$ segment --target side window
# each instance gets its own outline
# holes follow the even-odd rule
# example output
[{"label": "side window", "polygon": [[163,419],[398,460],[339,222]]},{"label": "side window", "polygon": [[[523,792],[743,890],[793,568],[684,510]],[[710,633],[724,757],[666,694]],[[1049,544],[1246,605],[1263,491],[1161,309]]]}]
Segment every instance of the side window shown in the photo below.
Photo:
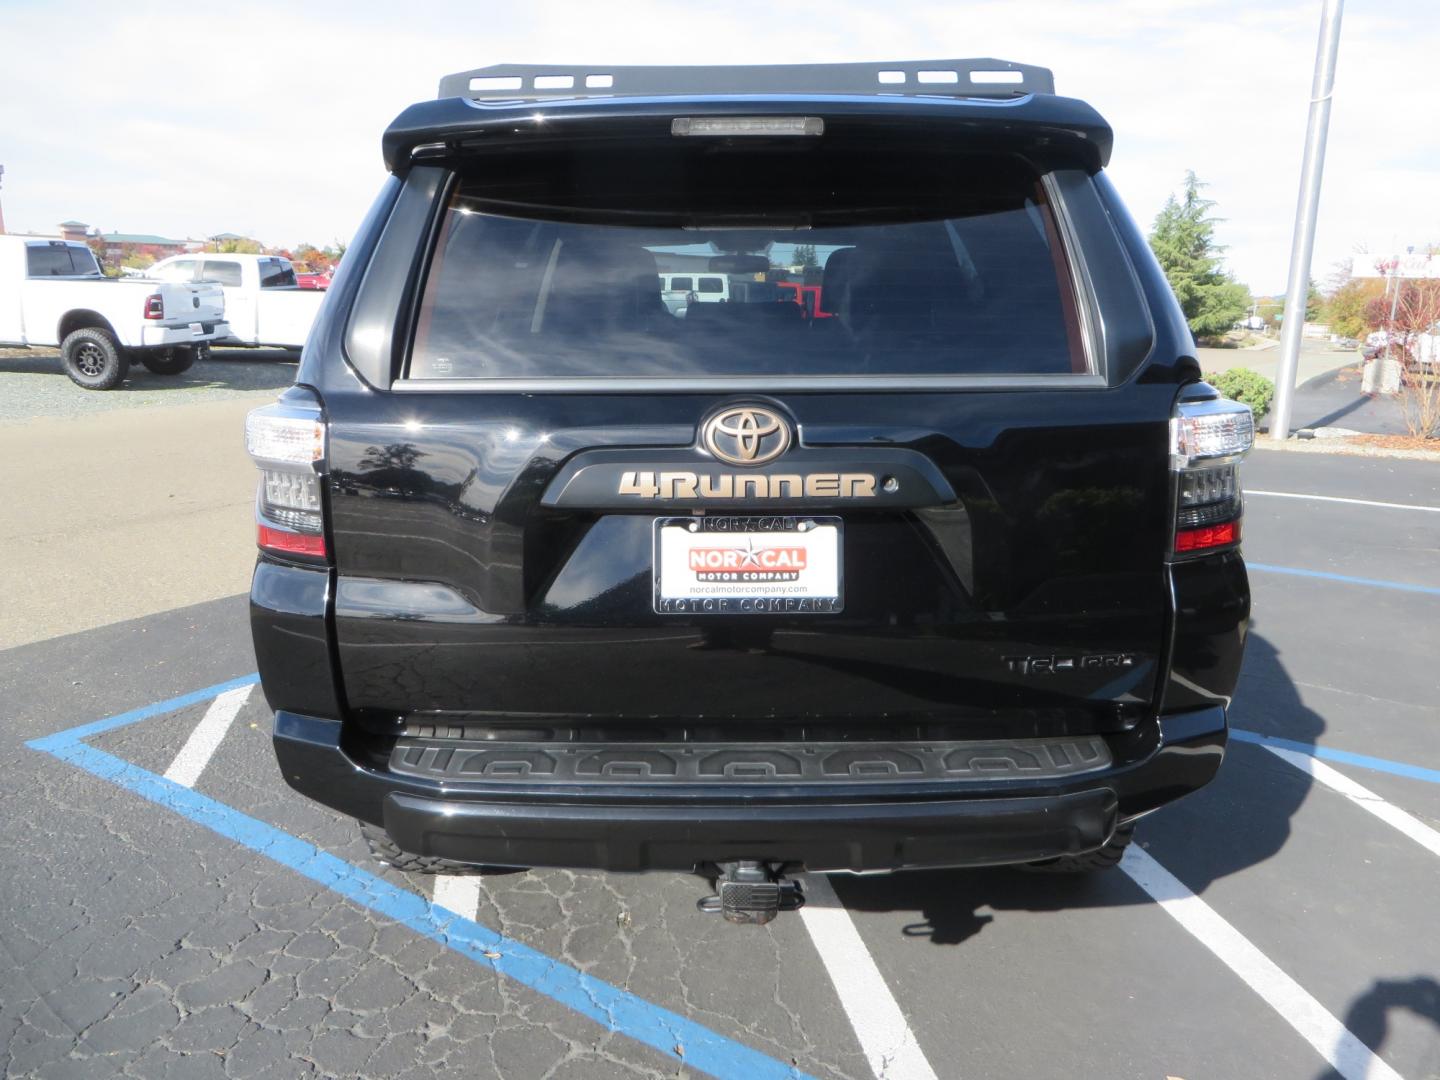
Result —
[{"label": "side window", "polygon": [[722,279],[717,277],[700,277],[698,292],[703,293],[721,293],[725,290]]},{"label": "side window", "polygon": [[688,292],[694,289],[692,278],[687,276],[673,276],[670,280],[669,290],[674,291],[681,291]]},{"label": "side window", "polygon": [[161,280],[171,282],[187,282],[193,279],[198,260],[186,259],[170,263],[153,271],[153,276]]},{"label": "side window", "polygon": [[297,284],[293,268],[285,259],[261,259],[259,265],[261,278],[260,283],[260,288],[269,288],[293,286]]},{"label": "side window", "polygon": [[232,286],[237,287],[242,285],[242,266],[237,262],[226,260],[212,260],[206,259],[203,264],[203,268],[200,276],[204,280],[214,281],[224,286]]},{"label": "side window", "polygon": [[27,273],[29,277],[71,276],[74,272],[73,267],[67,247],[60,243],[53,244],[27,244]]}]

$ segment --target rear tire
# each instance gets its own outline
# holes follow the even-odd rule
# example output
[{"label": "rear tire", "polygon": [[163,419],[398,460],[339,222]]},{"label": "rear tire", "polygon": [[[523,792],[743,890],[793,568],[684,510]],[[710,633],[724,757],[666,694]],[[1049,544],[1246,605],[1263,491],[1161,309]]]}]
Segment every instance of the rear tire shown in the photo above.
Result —
[{"label": "rear tire", "polygon": [[181,374],[190,368],[197,358],[197,348],[188,346],[183,346],[157,350],[148,350],[141,354],[141,362],[152,373],[164,376],[173,376]]},{"label": "rear tire", "polygon": [[467,874],[494,876],[527,872],[525,868],[472,864],[436,857],[418,855],[402,851],[383,828],[361,821],[360,828],[372,855],[381,864],[403,872],[432,875]]},{"label": "rear tire", "polygon": [[1054,874],[1073,874],[1090,873],[1111,868],[1119,864],[1134,835],[1134,824],[1118,826],[1107,843],[1101,848],[1078,855],[1068,855],[1033,863],[1023,864],[1019,868],[1028,872]]},{"label": "rear tire", "polygon": [[93,390],[110,390],[119,385],[129,372],[129,359],[107,330],[94,327],[77,329],[66,336],[61,345],[62,363],[66,373],[72,381],[83,388]]}]

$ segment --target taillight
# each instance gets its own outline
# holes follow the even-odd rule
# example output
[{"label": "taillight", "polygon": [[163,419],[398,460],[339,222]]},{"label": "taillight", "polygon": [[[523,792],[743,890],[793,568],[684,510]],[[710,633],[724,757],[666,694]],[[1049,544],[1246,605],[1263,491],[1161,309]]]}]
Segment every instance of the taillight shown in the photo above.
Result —
[{"label": "taillight", "polygon": [[148,320],[159,320],[164,318],[164,311],[163,298],[161,294],[151,294],[145,298],[144,318]]},{"label": "taillight", "polygon": [[289,398],[249,412],[246,422],[246,448],[261,472],[257,500],[257,544],[264,550],[290,556],[324,559],[328,554],[325,541],[321,478],[325,470],[326,428],[318,405]]},{"label": "taillight", "polygon": [[1236,546],[1240,542],[1243,501],[1238,465],[1254,443],[1254,416],[1246,405],[1225,399],[1181,403],[1170,423],[1171,469],[1175,476],[1175,510],[1173,554],[1183,556],[1206,554]]}]

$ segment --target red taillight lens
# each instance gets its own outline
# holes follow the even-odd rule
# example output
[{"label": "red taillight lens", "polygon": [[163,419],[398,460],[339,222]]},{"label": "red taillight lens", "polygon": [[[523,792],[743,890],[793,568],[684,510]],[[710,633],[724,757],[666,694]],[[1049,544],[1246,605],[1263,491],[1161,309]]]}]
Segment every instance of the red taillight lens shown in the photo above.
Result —
[{"label": "red taillight lens", "polygon": [[1204,555],[1239,545],[1240,521],[1244,510],[1238,464],[1254,444],[1254,418],[1248,406],[1221,398],[1181,400],[1170,423],[1170,463],[1174,478],[1172,490],[1175,502],[1174,539],[1171,557]]},{"label": "red taillight lens", "polygon": [[280,529],[261,523],[258,526],[257,543],[261,548],[279,553],[324,558],[327,552],[323,535],[299,533]]},{"label": "red taillight lens", "polygon": [[1195,552],[1232,545],[1239,542],[1240,536],[1239,521],[1231,521],[1223,524],[1193,529],[1180,530],[1176,532],[1174,549],[1177,554]]},{"label": "red taillight lens", "polygon": [[325,522],[323,488],[325,465],[326,426],[318,403],[304,400],[304,392],[294,387],[279,402],[250,412],[246,422],[246,447],[261,472],[256,507],[259,548],[272,554],[325,559],[328,555],[324,532]]},{"label": "red taillight lens", "polygon": [[144,318],[148,320],[159,320],[164,318],[163,297],[159,294],[152,294],[146,298],[145,303]]}]

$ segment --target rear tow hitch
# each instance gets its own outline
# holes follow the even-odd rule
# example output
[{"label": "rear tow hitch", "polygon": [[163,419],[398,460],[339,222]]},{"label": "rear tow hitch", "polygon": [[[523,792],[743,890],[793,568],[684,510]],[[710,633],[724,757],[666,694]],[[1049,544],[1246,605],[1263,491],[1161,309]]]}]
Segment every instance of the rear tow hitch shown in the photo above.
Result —
[{"label": "rear tow hitch", "polygon": [[800,883],[786,878],[777,864],[765,864],[752,859],[716,864],[714,880],[716,893],[697,900],[697,908],[702,912],[722,914],[731,923],[759,925],[771,922],[780,911],[793,911],[803,907],[805,899]]}]

